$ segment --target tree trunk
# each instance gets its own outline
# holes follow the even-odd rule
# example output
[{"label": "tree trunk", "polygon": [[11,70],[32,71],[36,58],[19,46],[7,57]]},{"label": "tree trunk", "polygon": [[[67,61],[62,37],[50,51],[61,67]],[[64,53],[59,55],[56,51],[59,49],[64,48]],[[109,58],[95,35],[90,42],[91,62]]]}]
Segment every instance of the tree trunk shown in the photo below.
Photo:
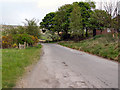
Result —
[{"label": "tree trunk", "polygon": [[59,33],[59,31],[57,31],[58,35],[61,36]]},{"label": "tree trunk", "polygon": [[120,15],[118,15],[118,28],[117,31],[119,35],[120,33]]},{"label": "tree trunk", "polygon": [[68,30],[66,28],[65,33],[65,40],[68,40]]},{"label": "tree trunk", "polygon": [[88,37],[88,29],[86,27],[86,37]]},{"label": "tree trunk", "polygon": [[101,29],[101,33],[102,35],[102,31]]},{"label": "tree trunk", "polygon": [[96,36],[96,29],[93,29],[93,37]]}]

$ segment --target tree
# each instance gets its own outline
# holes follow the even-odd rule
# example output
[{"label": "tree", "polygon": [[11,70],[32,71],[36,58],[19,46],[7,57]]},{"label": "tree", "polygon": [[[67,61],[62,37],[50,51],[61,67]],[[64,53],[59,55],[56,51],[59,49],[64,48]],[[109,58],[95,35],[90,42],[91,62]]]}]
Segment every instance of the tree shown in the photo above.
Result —
[{"label": "tree", "polygon": [[40,28],[43,28],[41,29],[45,28],[47,30],[51,30],[53,28],[54,24],[54,19],[53,19],[55,16],[55,12],[51,12],[47,14],[44,18],[40,24]]},{"label": "tree", "polygon": [[44,18],[40,24],[40,28],[42,28],[44,33],[44,29],[47,34],[48,32],[49,34],[49,38],[51,38],[54,42],[58,36],[57,36],[55,32],[58,31],[57,22],[55,20],[56,13],[55,12],[51,12],[47,14]]},{"label": "tree", "polygon": [[82,22],[81,11],[80,13],[81,9],[80,7],[79,7],[77,2],[73,3],[73,9],[71,13],[70,20],[70,29],[72,36],[74,36],[76,40],[78,40],[82,34],[83,24],[82,26]]},{"label": "tree", "polygon": [[[82,34],[81,34],[82,35],[82,38],[84,37],[84,29],[86,29],[86,34],[85,33],[86,37],[88,37],[88,25],[89,25],[88,19],[90,18],[90,16],[92,14],[93,11],[92,11],[92,9],[95,9],[95,3],[94,2],[75,2],[73,4],[74,7],[79,7],[78,12],[75,13],[80,13],[80,16],[78,20],[80,19],[81,24],[80,25],[83,27],[78,29],[81,29],[81,32]],[[76,5],[74,5],[75,3]],[[81,18],[81,19],[80,18]],[[72,27],[71,28],[72,28]]]},{"label": "tree", "polygon": [[69,38],[68,31],[69,33],[69,25],[70,19],[69,21],[70,14],[72,11],[72,5],[68,4],[65,5],[60,7],[56,13],[55,19],[56,23],[55,27],[57,28],[57,32],[60,33],[58,32],[63,32],[62,37],[61,35],[61,39],[63,39],[64,40]]},{"label": "tree", "polygon": [[112,23],[111,27],[115,29],[114,30],[118,32],[119,34],[120,22],[120,15],[117,15],[116,17],[112,19]]},{"label": "tree", "polygon": [[93,36],[97,35],[96,34],[96,29],[101,30],[101,31],[106,27],[108,27],[108,23],[110,22],[109,19],[110,15],[106,12],[103,10],[94,10],[94,11],[90,18],[89,19],[89,23],[88,27],[93,30]]},{"label": "tree", "polygon": [[117,26],[118,28],[117,24],[118,26],[117,22],[118,12],[118,2],[113,2],[115,3],[111,2],[106,2],[105,4],[104,2],[104,7],[105,11],[112,17],[109,17],[109,22],[110,20],[108,28],[112,28],[116,29]]},{"label": "tree", "polygon": [[118,2],[113,2],[115,3],[111,2],[107,2],[105,3],[104,4],[104,8],[107,13],[111,16],[112,16],[112,18],[116,17],[118,14]]},{"label": "tree", "polygon": [[30,19],[32,20],[24,19],[27,21],[23,24],[25,25],[26,33],[30,35],[37,36],[39,39],[40,37],[40,30],[37,24],[39,22],[35,19]]},{"label": "tree", "polygon": [[[49,32],[53,34],[57,32],[57,33],[61,38],[63,40],[68,39],[70,36],[70,32],[72,29],[72,33],[73,35],[73,31],[75,28],[74,34],[77,30],[78,28],[78,31],[81,31],[77,34],[82,35],[83,38],[84,34],[84,29],[86,29],[86,38],[88,35],[88,30],[87,30],[89,22],[88,23],[88,19],[89,19],[92,12],[92,9],[96,8],[95,7],[95,6],[94,2],[76,2],[74,4],[76,3],[76,5],[70,4],[67,4],[60,7],[57,12],[48,13],[44,18],[40,24],[40,27],[44,29],[51,31]],[[73,25],[75,23],[77,23],[77,27]],[[75,13],[78,14],[76,18],[76,16]],[[77,11],[75,10],[76,8],[77,10]],[[73,10],[74,8],[74,12]],[[75,17],[75,21],[74,19]],[[60,34],[61,33],[63,34]]]},{"label": "tree", "polygon": [[18,32],[18,34],[25,34],[26,32],[26,30],[24,26],[18,26],[17,30]]},{"label": "tree", "polygon": [[94,2],[88,1],[90,2],[79,2],[78,4],[81,8],[80,13],[81,11],[82,22],[83,28],[82,35],[84,38],[84,29],[86,29],[86,34],[85,34],[87,38],[88,36],[88,29],[87,28],[89,23],[88,20],[89,19],[92,12],[92,9],[96,9],[94,8],[96,7]]}]

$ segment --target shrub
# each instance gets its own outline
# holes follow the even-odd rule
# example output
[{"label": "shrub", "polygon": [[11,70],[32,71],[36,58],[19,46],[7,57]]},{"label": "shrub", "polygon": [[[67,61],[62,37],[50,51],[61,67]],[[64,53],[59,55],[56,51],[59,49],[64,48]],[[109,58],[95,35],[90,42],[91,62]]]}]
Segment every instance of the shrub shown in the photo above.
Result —
[{"label": "shrub", "polygon": [[24,42],[28,43],[29,46],[33,46],[37,45],[37,44],[39,41],[36,35],[34,38],[34,36],[27,34],[14,34],[16,35],[12,35],[4,36],[2,38],[2,47],[5,48],[12,48],[13,47],[14,48],[18,46],[19,44],[20,42],[20,44],[24,44]]},{"label": "shrub", "polygon": [[27,44],[32,45],[34,42],[31,37],[30,35],[26,34],[18,34],[14,35],[14,38],[13,39],[15,44],[16,42],[17,46],[20,42],[20,44],[24,44],[24,42],[29,43]]},{"label": "shrub", "polygon": [[16,42],[15,44],[12,45],[13,48],[16,48],[17,46]]},{"label": "shrub", "polygon": [[30,47],[31,46],[36,45],[39,41],[37,37],[38,36],[34,36],[27,34],[18,34],[14,35],[14,38],[13,39],[15,44],[16,42],[17,46],[20,42],[20,44],[24,44],[24,42],[28,43]]},{"label": "shrub", "polygon": [[2,36],[2,48],[11,48],[13,43],[13,39],[11,35],[7,35],[9,36]]},{"label": "shrub", "polygon": [[36,35],[35,37],[31,35],[30,37],[31,37],[33,41],[33,45],[36,45],[39,41]]}]

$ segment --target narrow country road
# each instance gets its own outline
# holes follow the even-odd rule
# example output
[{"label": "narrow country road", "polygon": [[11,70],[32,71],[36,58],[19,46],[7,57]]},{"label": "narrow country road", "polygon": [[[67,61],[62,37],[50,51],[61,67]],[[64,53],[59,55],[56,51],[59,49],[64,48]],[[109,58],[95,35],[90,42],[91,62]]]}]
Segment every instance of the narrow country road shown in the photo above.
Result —
[{"label": "narrow country road", "polygon": [[118,63],[105,59],[92,55],[82,52],[68,48],[61,46],[57,44],[42,44],[43,46],[43,54],[41,57],[41,58],[38,63],[34,67],[28,75],[21,79],[21,80],[17,86],[15,87],[22,88],[118,88]]}]

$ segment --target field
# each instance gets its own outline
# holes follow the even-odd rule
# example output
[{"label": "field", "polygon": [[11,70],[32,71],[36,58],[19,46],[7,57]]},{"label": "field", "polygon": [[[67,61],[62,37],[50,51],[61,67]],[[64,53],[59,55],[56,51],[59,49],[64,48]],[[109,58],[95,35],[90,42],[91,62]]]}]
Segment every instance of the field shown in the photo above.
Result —
[{"label": "field", "polygon": [[118,51],[118,39],[117,35],[113,38],[112,34],[107,34],[109,35],[98,35],[94,38],[89,39],[78,42],[70,41],[65,41],[59,42],[59,44],[70,48],[76,49],[82,51],[83,51],[96,55],[109,59],[113,60],[118,61],[119,52]]},{"label": "field", "polygon": [[3,49],[2,52],[2,88],[10,88],[15,86],[16,84],[16,82],[20,76],[21,77],[24,73],[25,71],[25,67],[26,67],[38,61],[40,57],[41,47],[41,45],[39,45],[35,47],[31,47],[24,49]]}]

